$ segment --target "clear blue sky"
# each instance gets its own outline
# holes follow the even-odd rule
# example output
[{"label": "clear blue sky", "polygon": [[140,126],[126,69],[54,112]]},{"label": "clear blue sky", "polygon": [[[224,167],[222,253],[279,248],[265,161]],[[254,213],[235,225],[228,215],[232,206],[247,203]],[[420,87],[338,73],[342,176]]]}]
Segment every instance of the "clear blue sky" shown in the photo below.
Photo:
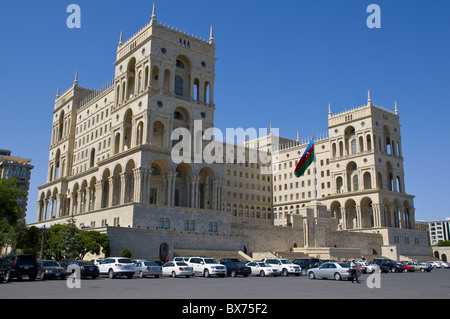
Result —
[{"label": "clear blue sky", "polygon": [[[217,58],[215,90],[216,126],[225,131],[225,127],[268,127],[270,122],[280,129],[280,135],[295,138],[298,129],[303,138],[327,131],[328,102],[336,113],[366,104],[369,88],[373,103],[393,111],[397,100],[400,115],[405,174],[406,192],[415,196],[416,220],[438,220],[450,216],[448,205],[445,201],[450,194],[448,126],[450,93],[450,1],[442,0],[427,1],[301,0],[281,1],[219,0],[164,0],[156,1],[158,21],[209,39],[209,27],[213,24]],[[71,86],[77,69],[81,86],[97,89],[113,77],[115,56],[121,29],[126,40],[150,21],[153,1],[48,0],[44,1],[1,1],[0,6],[0,115],[0,147],[12,150],[14,155],[31,158],[33,166],[27,221],[34,222],[36,217],[37,186],[44,184],[46,180],[54,100],[58,85],[63,93]],[[73,2],[81,7],[81,29],[68,29],[66,7]],[[381,29],[368,29],[366,7],[373,2],[381,7]]]}]

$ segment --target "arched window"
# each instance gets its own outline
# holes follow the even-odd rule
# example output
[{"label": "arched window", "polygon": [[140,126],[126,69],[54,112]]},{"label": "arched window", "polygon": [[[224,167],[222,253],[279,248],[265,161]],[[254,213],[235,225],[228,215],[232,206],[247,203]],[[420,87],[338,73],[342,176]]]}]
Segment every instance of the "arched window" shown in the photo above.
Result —
[{"label": "arched window", "polygon": [[352,179],[353,185],[353,191],[357,191],[359,190],[358,175],[354,175]]},{"label": "arched window", "polygon": [[177,75],[176,77],[175,75],[175,94],[181,96],[183,96],[183,81],[182,77]]},{"label": "arched window", "polygon": [[183,69],[185,69],[185,66],[183,62],[179,60],[176,60],[176,67]]},{"label": "arched window", "polygon": [[353,139],[351,142],[351,154],[356,154],[357,152],[357,146],[356,139]]}]

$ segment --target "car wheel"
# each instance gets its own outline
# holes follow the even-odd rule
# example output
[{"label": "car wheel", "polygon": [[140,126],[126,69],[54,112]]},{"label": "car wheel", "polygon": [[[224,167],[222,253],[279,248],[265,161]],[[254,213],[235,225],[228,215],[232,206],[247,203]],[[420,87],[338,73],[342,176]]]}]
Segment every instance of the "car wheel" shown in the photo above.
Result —
[{"label": "car wheel", "polygon": [[282,271],[282,275],[284,276],[288,276],[288,272],[287,269],[283,269]]},{"label": "car wheel", "polygon": [[144,275],[142,271],[139,272],[139,277],[142,278],[144,277]]},{"label": "car wheel", "polygon": [[230,275],[232,277],[236,277],[236,272],[234,271],[232,271]]},{"label": "car wheel", "polygon": [[45,280],[45,274],[43,273],[41,273],[41,277],[40,278],[41,280]]},{"label": "car wheel", "polygon": [[260,275],[261,277],[265,277],[265,272],[262,270],[261,269]]},{"label": "car wheel", "polygon": [[204,271],[204,277],[207,277],[205,278],[209,277],[209,271],[210,270],[206,269]]},{"label": "car wheel", "polygon": [[307,269],[306,268],[302,268],[302,270],[301,271],[303,276],[306,276],[307,273]]},{"label": "car wheel", "polygon": [[108,276],[110,279],[114,279],[115,277],[114,271],[111,269],[108,271]]},{"label": "car wheel", "polygon": [[171,271],[173,272],[171,274],[172,278],[176,278],[176,274],[175,271]]},{"label": "car wheel", "polygon": [[335,273],[334,275],[334,279],[337,281],[340,281],[342,278],[340,274],[339,273]]},{"label": "car wheel", "polygon": [[315,274],[311,271],[309,274],[309,278],[311,279],[315,279]]},{"label": "car wheel", "polygon": [[396,272],[396,268],[394,267],[392,267],[391,270],[392,273]]},{"label": "car wheel", "polygon": [[12,276],[11,275],[10,270],[8,270],[5,276],[5,280],[6,282],[10,282],[12,280]]}]

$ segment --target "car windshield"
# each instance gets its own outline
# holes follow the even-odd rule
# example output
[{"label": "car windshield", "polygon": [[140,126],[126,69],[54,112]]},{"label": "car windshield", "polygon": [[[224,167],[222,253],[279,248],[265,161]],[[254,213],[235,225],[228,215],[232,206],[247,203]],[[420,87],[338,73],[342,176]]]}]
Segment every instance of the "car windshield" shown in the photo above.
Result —
[{"label": "car windshield", "polygon": [[43,266],[46,267],[60,267],[60,265],[55,261],[45,261],[47,262],[43,262]]},{"label": "car windshield", "polygon": [[122,258],[123,259],[118,259],[118,262],[121,263],[132,263],[134,262],[130,259]]},{"label": "car windshield", "polygon": [[204,262],[207,264],[217,264],[217,261],[216,260],[212,258],[207,258],[209,259],[204,259]]},{"label": "car windshield", "polygon": [[271,267],[266,263],[259,263],[257,264],[261,267]]},{"label": "car windshield", "polygon": [[291,264],[292,262],[288,260],[281,260],[281,263],[286,264]]}]

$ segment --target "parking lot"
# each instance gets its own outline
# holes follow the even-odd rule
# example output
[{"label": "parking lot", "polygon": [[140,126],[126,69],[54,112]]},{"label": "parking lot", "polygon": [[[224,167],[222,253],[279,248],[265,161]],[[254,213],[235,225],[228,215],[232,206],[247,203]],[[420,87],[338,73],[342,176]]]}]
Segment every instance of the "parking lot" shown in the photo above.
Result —
[{"label": "parking lot", "polygon": [[341,281],[317,279],[312,280],[305,276],[271,277],[232,277],[220,278],[214,277],[206,278],[197,276],[189,278],[180,277],[174,278],[164,276],[159,278],[140,278],[136,276],[131,279],[125,277],[113,279],[102,277],[95,279],[81,279],[80,288],[68,288],[67,280],[38,280],[31,282],[25,278],[20,281],[14,279],[10,282],[0,284],[0,299],[45,299],[49,300],[60,299],[189,299],[184,301],[199,299],[265,300],[272,299],[365,299],[390,298],[446,299],[450,298],[450,269],[435,269],[429,273],[416,272],[412,273],[385,273],[379,274],[379,288],[369,288],[367,284],[369,275],[363,274],[360,278],[361,282],[357,284],[346,280]]}]

